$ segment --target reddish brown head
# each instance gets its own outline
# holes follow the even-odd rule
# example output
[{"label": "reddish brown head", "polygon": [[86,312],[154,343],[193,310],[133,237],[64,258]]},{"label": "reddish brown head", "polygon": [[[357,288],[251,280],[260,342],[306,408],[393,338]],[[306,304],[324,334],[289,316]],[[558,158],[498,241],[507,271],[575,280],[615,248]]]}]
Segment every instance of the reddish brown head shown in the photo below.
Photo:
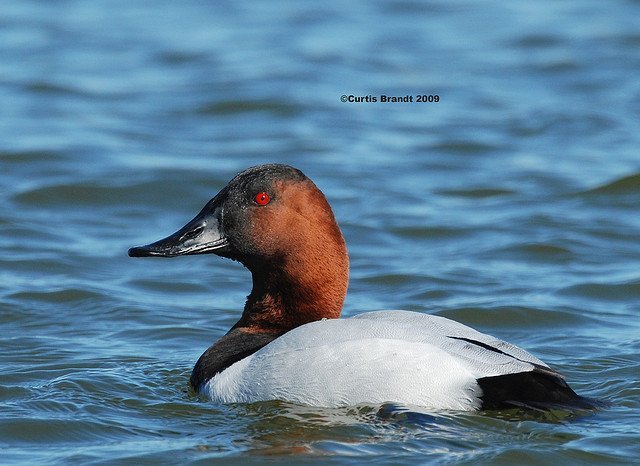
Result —
[{"label": "reddish brown head", "polygon": [[129,256],[154,256],[171,257],[179,255],[212,253],[239,261],[252,272],[253,288],[248,298],[242,317],[235,327],[253,331],[284,331],[314,320],[339,317],[347,289],[349,264],[345,243],[332,211],[322,192],[300,170],[284,165],[272,164],[250,168],[240,173],[217,195],[212,199],[194,219],[173,235],[150,245],[129,249]]}]

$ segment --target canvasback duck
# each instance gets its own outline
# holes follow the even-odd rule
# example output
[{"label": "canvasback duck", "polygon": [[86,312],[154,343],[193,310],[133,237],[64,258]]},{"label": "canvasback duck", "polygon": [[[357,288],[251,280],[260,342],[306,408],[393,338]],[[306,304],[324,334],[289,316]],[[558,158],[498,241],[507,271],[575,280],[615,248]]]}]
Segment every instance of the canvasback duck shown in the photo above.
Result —
[{"label": "canvasback duck", "polygon": [[549,408],[554,406],[593,407],[592,401],[576,394],[566,383],[563,376],[532,355],[518,347],[446,318],[408,311],[381,311],[364,313],[351,318],[339,319],[348,284],[349,263],[345,242],[325,196],[301,171],[286,165],[270,164],[250,168],[238,174],[207,204],[195,218],[174,234],[151,244],[129,249],[130,257],[156,256],[163,257],[211,253],[238,261],[251,271],[253,286],[239,321],[221,338],[202,354],[192,371],[190,382],[194,389],[217,402],[249,402],[280,400],[298,404],[333,407],[393,402],[436,410],[471,410],[519,407]]}]

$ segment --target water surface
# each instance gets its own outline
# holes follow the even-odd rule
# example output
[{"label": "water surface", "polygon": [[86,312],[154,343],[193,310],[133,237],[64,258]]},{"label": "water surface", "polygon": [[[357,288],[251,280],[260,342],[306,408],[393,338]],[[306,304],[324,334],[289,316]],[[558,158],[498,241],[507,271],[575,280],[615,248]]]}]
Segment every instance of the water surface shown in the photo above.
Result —
[{"label": "water surface", "polygon": [[[489,1],[275,2],[69,2],[10,1],[0,19],[0,249],[0,374],[0,463],[174,462],[293,460],[349,462],[623,463],[639,456],[640,313],[640,132],[640,42],[638,1],[493,2]],[[191,367],[201,353],[237,321],[251,282],[241,265],[208,255],[170,260],[128,259],[126,248],[158,239],[184,225],[237,171],[262,162],[288,163],[302,169],[326,193],[346,237],[351,257],[350,288],[343,315],[396,307],[449,317],[522,346],[565,374],[577,392],[613,403],[597,413],[426,413],[418,408],[390,404],[329,410],[272,402],[249,405],[216,405],[193,395],[186,387]],[[439,103],[342,103],[341,95],[439,95]]]}]

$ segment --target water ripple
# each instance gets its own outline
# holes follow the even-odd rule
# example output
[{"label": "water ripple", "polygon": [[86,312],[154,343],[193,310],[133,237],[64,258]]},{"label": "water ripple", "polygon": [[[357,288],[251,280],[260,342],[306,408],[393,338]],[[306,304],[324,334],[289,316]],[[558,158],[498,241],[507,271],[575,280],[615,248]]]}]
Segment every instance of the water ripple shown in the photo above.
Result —
[{"label": "water ripple", "polygon": [[556,309],[551,310],[519,306],[500,307],[489,308],[468,307],[449,309],[438,312],[437,314],[466,324],[473,327],[491,328],[510,327],[515,329],[563,326],[566,327],[583,326],[590,323],[595,324],[600,322],[576,311]]},{"label": "water ripple", "polygon": [[633,195],[637,196],[640,195],[640,173],[636,173],[634,174],[625,176],[591,189],[583,192],[582,194],[587,196],[596,195],[610,196],[629,195]]},{"label": "water ripple", "polygon": [[619,283],[581,283],[563,288],[559,291],[562,294],[598,300],[618,302],[627,302],[640,299],[640,281],[634,280],[629,282]]},{"label": "water ripple", "polygon": [[202,106],[197,109],[197,114],[206,115],[221,116],[245,113],[260,112],[267,112],[282,116],[294,116],[301,111],[300,107],[293,104],[281,101],[269,100],[229,100],[227,101],[219,101]]}]

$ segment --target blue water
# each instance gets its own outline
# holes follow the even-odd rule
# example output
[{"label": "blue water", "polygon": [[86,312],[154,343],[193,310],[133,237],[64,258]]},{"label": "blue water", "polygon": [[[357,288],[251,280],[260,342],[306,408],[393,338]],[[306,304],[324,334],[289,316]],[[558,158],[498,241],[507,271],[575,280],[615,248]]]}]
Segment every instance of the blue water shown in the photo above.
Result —
[{"label": "blue water", "polygon": [[[624,463],[640,456],[640,268],[640,1],[547,1],[213,2],[31,1],[4,2],[0,19],[0,393],[0,463],[165,463],[295,461],[362,463],[478,462],[495,464]],[[250,287],[250,275],[239,264],[208,255],[160,261],[127,258],[126,248],[158,239],[182,226],[239,170],[264,162],[288,163],[302,169],[327,195],[345,235],[351,256],[350,288],[343,315],[378,309],[399,308],[447,316],[522,346],[565,374],[577,393],[610,401],[612,406],[592,414],[458,413],[424,413],[414,407],[387,405],[328,410],[274,402],[249,405],[215,405],[188,391],[190,369],[200,354],[236,322]],[[439,102],[380,103],[380,96],[438,95]],[[343,103],[340,96],[377,97],[378,102]]]}]

